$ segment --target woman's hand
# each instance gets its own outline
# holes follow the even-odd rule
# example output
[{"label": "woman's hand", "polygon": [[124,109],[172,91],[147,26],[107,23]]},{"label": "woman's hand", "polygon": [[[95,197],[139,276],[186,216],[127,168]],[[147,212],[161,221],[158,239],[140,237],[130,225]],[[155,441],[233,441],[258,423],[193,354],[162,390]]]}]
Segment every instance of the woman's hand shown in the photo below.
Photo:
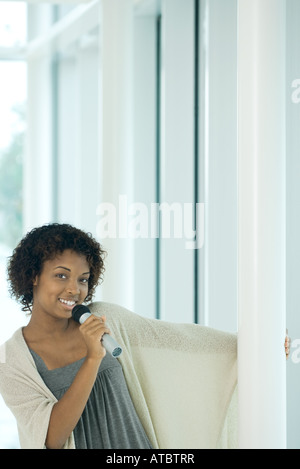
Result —
[{"label": "woman's hand", "polygon": [[286,334],[287,334],[286,336],[284,345],[285,349],[286,359],[288,359],[289,358],[290,350],[291,339],[290,338],[288,335],[288,330],[286,330]]},{"label": "woman's hand", "polygon": [[91,315],[80,327],[79,329],[85,341],[87,348],[87,358],[94,358],[100,360],[106,355],[106,351],[102,344],[101,339],[105,333],[110,333],[110,331],[107,327],[105,322],[106,316],[98,317]]}]

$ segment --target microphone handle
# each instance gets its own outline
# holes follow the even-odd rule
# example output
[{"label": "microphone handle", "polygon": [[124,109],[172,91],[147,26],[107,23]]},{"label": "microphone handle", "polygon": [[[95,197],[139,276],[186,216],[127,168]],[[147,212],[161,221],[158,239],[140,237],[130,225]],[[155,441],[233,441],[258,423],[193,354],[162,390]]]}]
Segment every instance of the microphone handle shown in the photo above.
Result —
[{"label": "microphone handle", "polygon": [[[115,358],[119,357],[122,353],[122,349],[115,339],[108,334],[104,334],[102,338],[102,344],[108,353],[109,353]],[[86,313],[82,314],[79,320],[80,324],[83,324],[85,321],[91,314],[89,313]]]},{"label": "microphone handle", "polygon": [[107,352],[109,353],[115,358],[119,357],[122,353],[122,349],[120,346],[112,336],[106,333],[105,333],[102,338],[102,343]]}]

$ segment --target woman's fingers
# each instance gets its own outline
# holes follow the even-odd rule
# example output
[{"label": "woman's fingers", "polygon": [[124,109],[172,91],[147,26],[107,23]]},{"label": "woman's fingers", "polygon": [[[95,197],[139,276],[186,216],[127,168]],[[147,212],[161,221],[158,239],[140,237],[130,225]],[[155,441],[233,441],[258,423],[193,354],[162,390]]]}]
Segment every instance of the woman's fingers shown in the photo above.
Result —
[{"label": "woman's fingers", "polygon": [[[286,335],[285,341],[284,347],[285,346],[286,359],[288,359],[290,352],[290,348],[291,340],[289,336],[287,335]],[[285,331],[287,332],[285,333],[288,334],[288,330]]]},{"label": "woman's fingers", "polygon": [[111,332],[106,325],[105,320],[105,316],[100,318],[92,315],[80,326],[80,332],[81,332],[86,343],[89,356],[96,356],[100,357],[105,355],[105,350],[100,342],[102,338],[105,333],[109,334]]}]

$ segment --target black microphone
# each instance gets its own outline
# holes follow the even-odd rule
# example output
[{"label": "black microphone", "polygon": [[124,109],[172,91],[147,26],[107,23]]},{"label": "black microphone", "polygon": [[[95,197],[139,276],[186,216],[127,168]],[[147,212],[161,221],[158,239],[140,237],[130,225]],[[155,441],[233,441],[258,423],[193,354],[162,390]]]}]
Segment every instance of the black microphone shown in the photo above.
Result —
[{"label": "black microphone", "polygon": [[[105,333],[101,340],[103,345],[107,352],[108,352],[115,358],[121,355],[122,349],[116,341],[110,335]],[[72,318],[78,323],[82,324],[91,316],[91,312],[87,306],[79,304],[73,308],[72,313]]]}]

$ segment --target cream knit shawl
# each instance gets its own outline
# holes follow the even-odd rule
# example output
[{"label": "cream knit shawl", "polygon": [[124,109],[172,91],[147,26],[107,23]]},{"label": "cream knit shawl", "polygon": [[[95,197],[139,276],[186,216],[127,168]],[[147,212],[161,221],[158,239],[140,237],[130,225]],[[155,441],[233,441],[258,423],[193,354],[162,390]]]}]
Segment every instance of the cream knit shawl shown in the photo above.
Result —
[{"label": "cream knit shawl", "polygon": [[[123,353],[119,359],[121,363],[130,393],[138,415],[154,448],[169,449],[225,448],[237,448],[236,385],[237,380],[236,357],[236,335],[193,324],[177,324],[142,317],[119,306],[97,301],[89,306],[94,315],[106,315],[111,333],[123,348]],[[45,439],[52,409],[57,400],[44,383],[36,369],[34,362],[20,328],[2,347],[0,354],[0,391],[7,405],[13,413],[17,422],[21,448],[44,448]],[[72,433],[65,444],[66,449],[75,447]]]}]

